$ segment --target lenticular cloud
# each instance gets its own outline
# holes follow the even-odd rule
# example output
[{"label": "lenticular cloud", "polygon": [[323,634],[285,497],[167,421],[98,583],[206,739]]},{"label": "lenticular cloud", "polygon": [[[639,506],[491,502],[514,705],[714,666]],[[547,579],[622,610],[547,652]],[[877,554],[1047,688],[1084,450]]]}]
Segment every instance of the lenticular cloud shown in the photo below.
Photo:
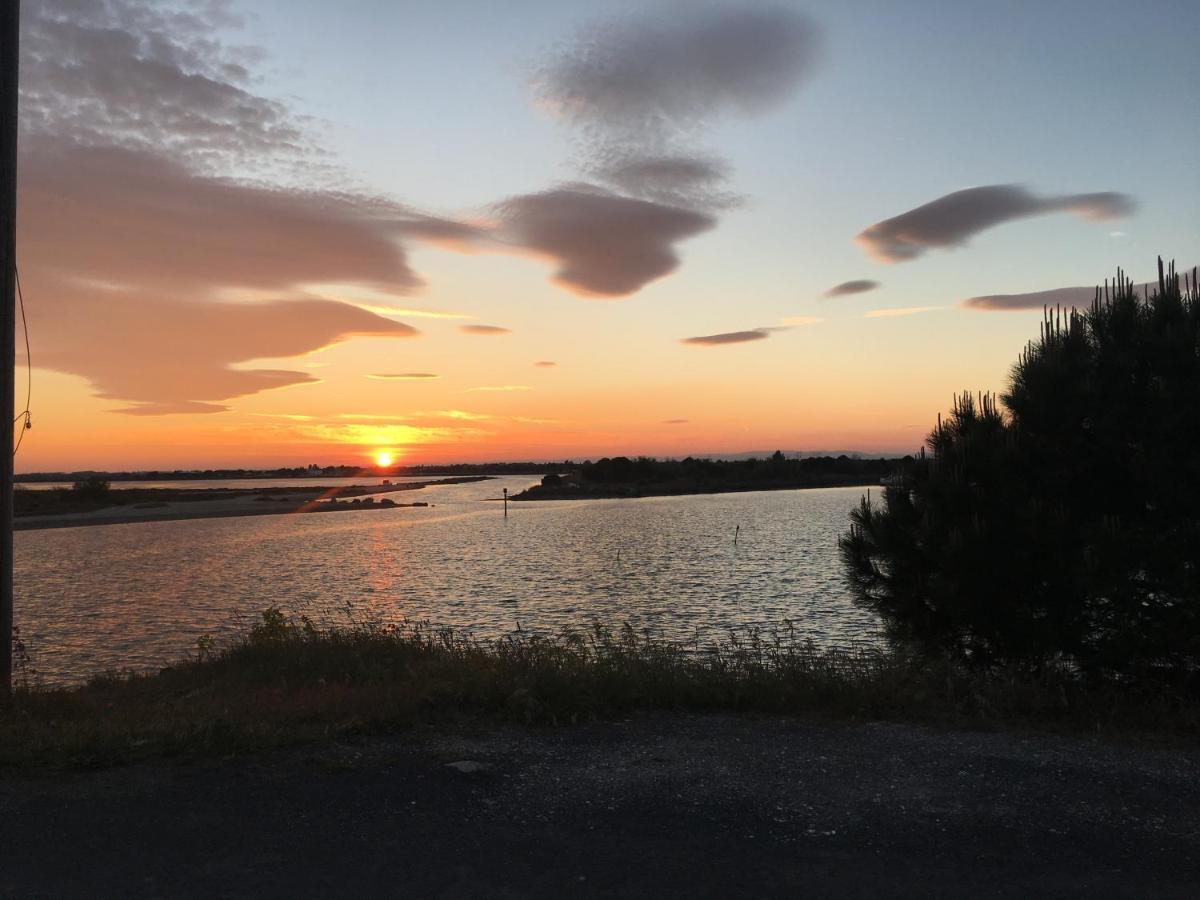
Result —
[{"label": "lenticular cloud", "polygon": [[1019,185],[993,185],[959,190],[871,226],[858,235],[857,242],[876,260],[890,263],[915,259],[930,249],[960,246],[977,233],[1005,222],[1056,212],[1069,212],[1087,219],[1109,219],[1129,215],[1136,209],[1136,203],[1130,196],[1113,192],[1106,192],[1039,197]]}]

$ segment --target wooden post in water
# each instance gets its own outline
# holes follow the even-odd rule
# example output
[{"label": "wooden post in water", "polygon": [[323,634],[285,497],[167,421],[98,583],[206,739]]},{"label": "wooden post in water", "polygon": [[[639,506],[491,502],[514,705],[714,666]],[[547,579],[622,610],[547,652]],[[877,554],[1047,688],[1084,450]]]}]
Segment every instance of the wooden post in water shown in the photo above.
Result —
[{"label": "wooden post in water", "polygon": [[8,698],[12,688],[13,565],[13,515],[15,352],[16,278],[16,191],[20,0],[0,0],[0,374],[0,417],[11,424],[0,436],[0,699]]},{"label": "wooden post in water", "polygon": [[508,512],[508,489],[504,487],[503,491],[504,505],[504,517],[507,518]]}]

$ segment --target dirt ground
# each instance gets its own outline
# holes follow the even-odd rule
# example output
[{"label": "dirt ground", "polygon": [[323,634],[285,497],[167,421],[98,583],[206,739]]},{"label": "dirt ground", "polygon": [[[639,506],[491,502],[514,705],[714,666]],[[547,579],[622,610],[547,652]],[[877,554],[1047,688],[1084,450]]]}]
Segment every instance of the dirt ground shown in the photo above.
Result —
[{"label": "dirt ground", "polygon": [[842,725],[757,717],[648,714],[628,720],[548,730],[429,731],[208,763],[154,763],[94,773],[4,775],[0,781],[0,895],[23,897],[324,896],[503,897],[620,896],[1197,896],[1200,870],[1200,750],[1149,749],[1050,736],[948,731],[893,724]]}]

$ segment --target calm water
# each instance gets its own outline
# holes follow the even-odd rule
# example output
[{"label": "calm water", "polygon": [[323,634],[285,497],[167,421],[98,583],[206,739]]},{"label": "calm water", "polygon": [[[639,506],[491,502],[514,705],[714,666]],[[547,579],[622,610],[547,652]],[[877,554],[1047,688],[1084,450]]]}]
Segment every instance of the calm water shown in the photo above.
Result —
[{"label": "calm water", "polygon": [[630,623],[670,637],[712,639],[733,628],[755,625],[774,627],[788,620],[818,643],[848,645],[879,640],[874,618],[852,606],[840,573],[835,542],[862,487],[605,501],[511,504],[505,521],[500,503],[483,501],[534,483],[529,477],[503,477],[480,483],[426,488],[410,498],[430,501],[434,507],[312,515],[281,515],[24,531],[16,533],[16,618],[42,677],[49,683],[76,680],[109,668],[154,668],[193,651],[201,634],[229,639],[270,604],[332,622],[343,621],[348,607],[356,620],[426,620],[469,628],[482,635],[501,635],[517,629],[550,631],[591,622]]}]

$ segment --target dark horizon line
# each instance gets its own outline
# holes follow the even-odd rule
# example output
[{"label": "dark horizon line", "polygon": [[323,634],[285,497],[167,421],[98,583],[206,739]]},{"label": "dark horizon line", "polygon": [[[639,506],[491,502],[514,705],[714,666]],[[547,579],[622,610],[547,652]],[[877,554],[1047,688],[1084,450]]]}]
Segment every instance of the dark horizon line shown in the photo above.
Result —
[{"label": "dark horizon line", "polygon": [[[633,459],[645,457],[666,461],[687,459],[724,460],[764,459],[771,456],[776,450],[756,450],[752,451],[693,453],[665,455],[614,453],[566,458],[516,459],[477,461],[400,463],[385,467],[352,463],[332,463],[319,468],[355,469],[363,473],[377,472],[382,475],[409,469],[435,470],[440,468],[500,466],[579,464],[588,461],[623,456]],[[85,469],[23,472],[16,474],[15,480],[51,480],[52,476],[64,476],[60,480],[66,480],[78,476],[121,476],[133,481],[132,476],[167,475],[198,475],[222,473],[251,473],[267,475],[282,471],[308,470],[305,465],[284,465],[275,467],[243,467],[107,470]],[[779,450],[788,458],[799,458],[848,456],[852,458],[877,459],[898,459],[914,453],[892,449],[876,451],[838,449],[834,450]]]}]

